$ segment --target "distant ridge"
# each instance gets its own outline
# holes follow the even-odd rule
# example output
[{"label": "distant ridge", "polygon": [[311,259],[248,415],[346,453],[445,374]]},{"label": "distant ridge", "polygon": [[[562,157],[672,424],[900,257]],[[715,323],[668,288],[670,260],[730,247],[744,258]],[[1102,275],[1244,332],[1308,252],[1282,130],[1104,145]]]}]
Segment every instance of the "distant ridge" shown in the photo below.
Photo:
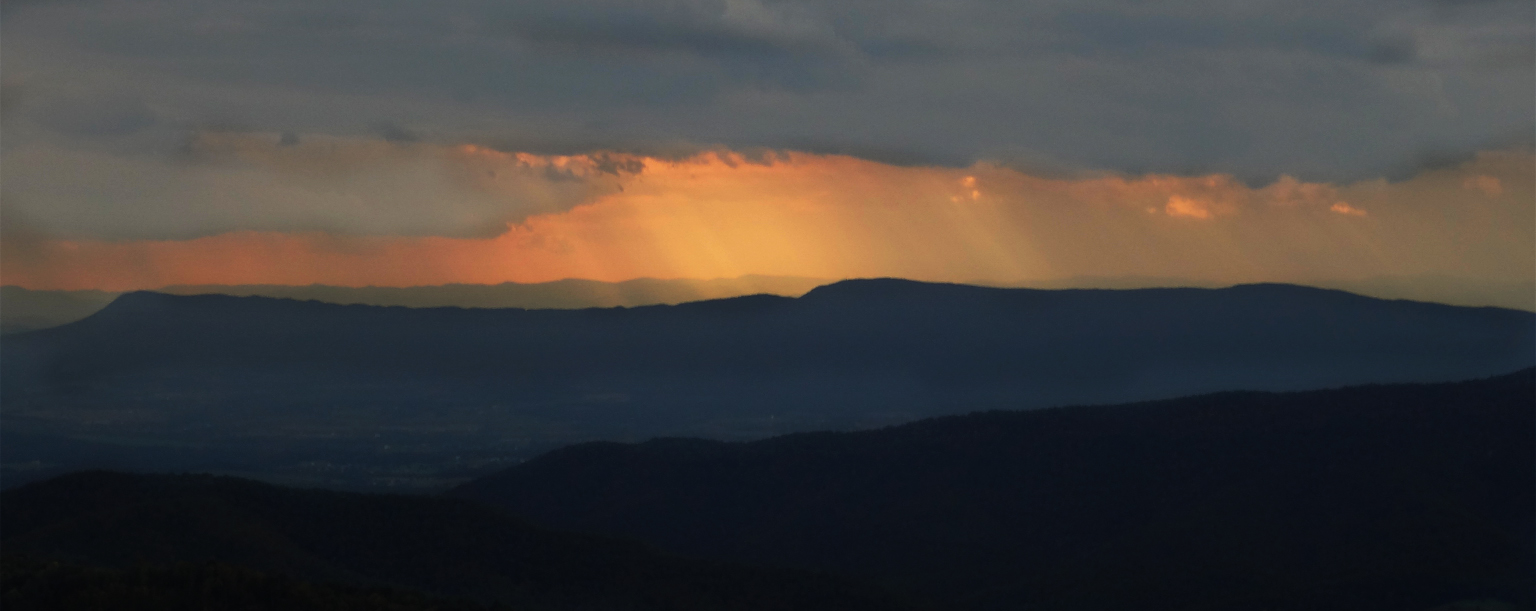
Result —
[{"label": "distant ridge", "polygon": [[[581,376],[613,368],[627,375],[670,375],[676,371],[738,370],[730,374],[824,372],[836,363],[943,384],[1009,384],[1021,376],[1043,382],[1038,371],[1142,389],[1127,397],[1110,395],[1087,400],[1123,400],[1138,392],[1167,396],[1226,389],[1294,389],[1375,381],[1433,381],[1490,375],[1536,362],[1536,315],[1520,311],[1374,299],[1341,291],[1283,284],[1240,285],[1222,289],[1051,290],[994,288],[882,278],[847,280],[815,288],[798,299],[764,295],[625,309],[541,310],[379,307],[218,295],[177,296],[153,292],[127,293],[84,321],[10,342],[25,357],[30,347],[69,346],[87,360],[75,362],[67,351],[51,358],[26,359],[54,375],[97,376],[117,369],[109,355],[135,356],[119,363],[138,370],[151,363],[196,369],[211,364],[270,368],[292,363],[414,374],[451,370],[467,376],[493,368],[515,378]],[[1082,401],[1081,391],[1062,387],[1039,406]]]},{"label": "distant ridge", "polygon": [[403,473],[423,473],[421,486],[444,485],[432,472],[465,473],[457,461],[465,452],[520,457],[569,443],[679,435],[746,440],[797,431],[878,427],[953,412],[1137,401],[1227,390],[1300,390],[1368,383],[1435,382],[1488,376],[1536,365],[1536,313],[1375,299],[1332,290],[1273,284],[1211,289],[1068,290],[1007,289],[874,279],[833,283],[796,298],[765,295],[629,308],[550,310],[380,307],[254,297],[129,293],[91,317],[60,327],[7,337],[0,365],[0,420],[8,446],[5,464],[80,464],[77,458],[52,451],[89,440],[93,455],[124,456],[127,448],[185,448],[154,465],[202,464],[199,452],[244,452],[231,471],[255,475],[277,463],[297,477],[393,482],[344,465],[393,461]]},{"label": "distant ridge", "polygon": [[548,309],[573,309],[597,307],[630,307],[725,298],[758,293],[798,296],[828,280],[796,277],[750,275],[741,277],[703,280],[643,278],[617,282],[569,279],[538,283],[505,283],[490,285],[458,284],[412,287],[366,287],[251,285],[226,286],[214,285],[187,285],[169,286],[156,291],[176,295],[219,294],[242,296],[259,296],[321,301],[330,303],[417,307],[458,307]]},{"label": "distant ridge", "polygon": [[[1400,299],[1476,307],[1493,306],[1536,312],[1536,280],[1528,279],[1518,281],[1473,279],[1442,275],[1403,275],[1399,276],[1381,276],[1351,279],[1332,279],[1301,283],[1310,286],[1339,290],[1382,299]],[[1182,287],[1218,288],[1231,284],[1191,279],[1141,276],[1076,276],[1072,277],[1016,283],[975,282],[980,285],[1051,289],[1093,288],[1102,289],[1120,289]]]},{"label": "distant ridge", "polygon": [[1227,291],[1234,294],[1274,296],[1282,298],[1301,294],[1328,295],[1338,298],[1355,299],[1379,299],[1343,290],[1282,283],[1251,283],[1217,287],[1184,286],[1137,288],[1088,288],[1078,287],[1046,288],[989,286],[954,283],[930,283],[898,278],[868,278],[846,280],[816,287],[802,296],[808,300],[831,299],[875,299],[888,298],[909,299],[918,296],[938,300],[957,301],[971,299],[1008,299],[1012,296],[1028,294],[1042,295],[1088,292],[1094,293],[1180,291],[1185,293],[1208,291]]},{"label": "distant ridge", "polygon": [[[217,294],[321,301],[326,303],[418,307],[457,307],[547,309],[570,309],[669,304],[756,294],[799,295],[828,281],[810,278],[750,275],[741,277],[704,280],[646,278],[615,282],[572,279],[526,284],[508,282],[494,285],[453,284],[412,287],[345,287],[321,285],[296,286],[274,285],[172,285],[154,291],[177,295]],[[0,333],[7,334],[52,327],[79,320],[101,309],[121,293],[97,291],[36,291],[13,286],[0,287]]]},{"label": "distant ridge", "polygon": [[[418,307],[481,307],[485,308],[564,309],[672,304],[753,294],[799,296],[830,280],[796,277],[749,275],[733,278],[705,280],[644,278],[618,282],[571,279],[529,284],[507,283],[492,285],[454,284],[412,287],[366,287],[259,285],[171,285],[155,291],[176,295],[212,294],[259,296],[349,304]],[[1322,283],[1319,288],[1331,288],[1384,299],[1402,299],[1477,307],[1490,306],[1536,311],[1536,282],[1492,282],[1433,276],[1383,277]],[[52,327],[78,320],[102,308],[120,293],[97,291],[40,291],[5,285],[0,292],[0,335]],[[1061,289],[1218,288],[1229,285],[1175,278],[1082,276],[1016,284],[971,283],[976,285],[1009,288]]]}]

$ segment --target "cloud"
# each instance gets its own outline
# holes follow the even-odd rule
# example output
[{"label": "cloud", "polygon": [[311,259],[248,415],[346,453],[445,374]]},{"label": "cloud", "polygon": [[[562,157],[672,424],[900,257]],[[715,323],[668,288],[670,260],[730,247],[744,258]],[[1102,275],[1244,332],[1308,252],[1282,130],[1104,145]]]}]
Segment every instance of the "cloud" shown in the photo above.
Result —
[{"label": "cloud", "polygon": [[49,249],[53,242],[51,237],[41,232],[21,213],[17,212],[14,205],[16,198],[13,194],[0,192],[0,261],[9,260],[12,267],[21,266],[26,267],[49,264]]},{"label": "cloud", "polygon": [[1498,178],[1486,175],[1476,175],[1465,178],[1462,183],[1463,188],[1482,192],[1486,197],[1495,198],[1501,196],[1504,191],[1502,183]]},{"label": "cloud", "polygon": [[238,231],[325,232],[341,235],[430,235],[487,238],[505,232],[508,225],[535,214],[562,211],[618,188],[618,178],[641,169],[633,158],[615,154],[546,157],[500,154],[470,146],[443,146],[409,141],[311,136],[300,138],[272,133],[204,131],[187,140],[179,157],[134,156],[88,149],[36,146],[6,155],[8,210],[26,215],[36,225],[61,238],[122,239],[183,239]]},{"label": "cloud", "polygon": [[1531,139],[1536,9],[1530,2],[1311,0],[1285,4],[1183,0],[1156,3],[869,0],[596,0],[355,4],[336,0],[241,2],[230,0],[19,1],[6,3],[1,29],[4,195],[5,280],[44,286],[119,288],[202,282],[388,284],[775,273],[812,276],[897,275],[928,279],[1012,281],[1080,275],[1175,275],[1212,281],[1277,280],[1411,273],[1530,279]]},{"label": "cloud", "polygon": [[844,44],[832,29],[809,5],[778,2],[766,4],[758,0],[700,0],[660,4],[628,1],[594,1],[563,3],[527,3],[515,6],[503,15],[507,30],[518,38],[559,51],[639,53],[685,53],[702,57],[737,58],[827,53]]},{"label": "cloud", "polygon": [[1149,5],[1100,0],[1069,3],[768,0],[579,0],[508,3],[472,0],[362,6],[333,0],[248,3],[230,0],[82,1],[33,3],[8,13],[1,38],[8,79],[25,77],[29,103],[7,116],[8,134],[29,134],[19,141],[75,146],[94,138],[138,142],[147,156],[199,126],[240,125],[244,130],[322,137],[373,137],[447,145],[469,142],[568,154],[604,150],[648,154],[664,149],[787,148],[904,163],[966,167],[980,160],[1045,159],[1068,170],[1233,175],[1251,184],[1267,184],[1283,174],[1318,183],[1369,179],[1408,165],[1420,150],[1472,152],[1531,125],[1533,18],[1530,3],[1495,2],[1446,5],[1363,0],[1276,5],[1180,0]]},{"label": "cloud", "polygon": [[1536,27],[1532,22],[1536,17],[1536,11],[1529,4],[1486,2],[1478,3],[1441,4],[1438,10],[1406,11],[1380,23],[1375,29],[1374,37],[1400,48],[1404,60],[1438,67],[1529,68],[1536,64]]},{"label": "cloud", "polygon": [[421,140],[421,136],[394,123],[389,121],[382,121],[374,123],[374,128],[385,141],[390,142],[401,143],[416,142]]},{"label": "cloud", "polygon": [[1340,201],[1333,204],[1329,209],[1332,212],[1348,216],[1352,216],[1363,217],[1368,216],[1368,212],[1354,207],[1345,202]]},{"label": "cloud", "polygon": [[21,85],[14,83],[0,83],[0,121],[9,118],[15,111],[18,106],[24,101],[25,97],[24,91]]},{"label": "cloud", "polygon": [[73,136],[96,137],[113,137],[131,134],[154,126],[158,121],[157,114],[136,97],[103,95],[97,96],[54,99],[42,113],[41,122],[54,130]]},{"label": "cloud", "polygon": [[[1083,276],[1179,277],[1202,283],[1277,281],[1326,284],[1382,276],[1439,276],[1521,283],[1536,275],[1536,157],[1521,151],[1487,152],[1458,167],[1431,170],[1404,182],[1311,183],[1289,177],[1255,189],[1229,175],[1116,175],[1045,177],[986,163],[963,168],[893,166],[850,157],[784,152],[746,156],[719,150],[681,159],[530,155],[469,146],[438,150],[420,144],[343,147],[350,157],[325,164],[287,155],[289,148],[251,145],[242,134],[217,146],[254,164],[291,165],[315,175],[290,174],[301,181],[338,177],[373,165],[368,156],[425,155],[430,159],[450,159],[483,189],[495,189],[501,171],[544,189],[611,181],[573,206],[528,215],[488,237],[351,235],[314,231],[237,231],[183,240],[118,240],[50,238],[38,244],[32,260],[0,260],[5,281],[35,288],[149,288],[170,284],[311,284],[404,286],[451,283],[537,282],[569,277],[620,280],[642,277],[731,277],[748,274],[842,277],[897,276],[937,281],[1019,283]],[[1496,195],[1463,186],[1477,177],[1496,177],[1504,189]]]},{"label": "cloud", "polygon": [[1170,216],[1179,216],[1205,220],[1213,217],[1212,213],[1204,203],[1188,198],[1176,195],[1171,195],[1165,207],[1166,214]]}]

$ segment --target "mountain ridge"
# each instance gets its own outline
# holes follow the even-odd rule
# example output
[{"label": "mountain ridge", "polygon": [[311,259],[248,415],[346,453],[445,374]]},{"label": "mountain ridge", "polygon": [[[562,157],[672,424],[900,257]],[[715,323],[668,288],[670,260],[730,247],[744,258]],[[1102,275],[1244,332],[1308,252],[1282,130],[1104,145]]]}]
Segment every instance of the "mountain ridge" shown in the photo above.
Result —
[{"label": "mountain ridge", "polygon": [[[797,297],[831,280],[797,277],[750,275],[706,280],[640,278],[616,282],[567,279],[538,283],[456,284],[404,287],[347,287],[317,284],[299,286],[277,285],[173,285],[147,290],[177,295],[220,294],[311,300],[330,303],[417,307],[465,307],[545,309],[569,309],[670,304],[762,293]],[[1536,312],[1536,284],[1483,281],[1434,276],[1415,277],[1381,277],[1305,285],[1391,300],[1407,300],[1473,307],[1492,306]],[[0,285],[0,335],[47,328],[78,320],[103,307],[119,293],[98,291],[47,291]],[[1222,288],[1231,284],[1173,278],[1081,276],[1019,283],[967,282],[961,284],[1005,288],[1030,288],[1044,290],[1114,290],[1187,287]]]},{"label": "mountain ridge", "polygon": [[1522,310],[1497,306],[1464,306],[1408,299],[1386,299],[1357,294],[1345,290],[1284,283],[1249,283],[1220,288],[1192,287],[1163,287],[1128,289],[1075,288],[1051,289],[982,286],[957,283],[935,283],[896,278],[847,279],[818,286],[797,297],[760,293],[668,304],[650,304],[635,306],[595,306],[579,308],[490,308],[448,305],[427,307],[349,303],[257,295],[198,294],[182,295],[154,290],[131,291],[120,294],[99,311],[81,320],[105,313],[111,318],[129,313],[140,314],[154,312],[169,306],[196,304],[276,303],[295,302],[361,312],[370,307],[398,311],[517,311],[521,312],[615,310],[662,310],[681,307],[708,310],[724,304],[805,302],[810,303],[897,297],[941,298],[945,299],[987,297],[1040,297],[1092,294],[1102,295],[1135,293],[1147,295],[1208,295],[1221,293],[1266,297],[1304,295],[1324,296],[1360,303],[1374,302],[1399,303],[1460,310],[1486,310],[1530,314]]},{"label": "mountain ridge", "polygon": [[[1134,401],[1240,389],[1283,391],[1378,382],[1434,382],[1487,376],[1536,364],[1536,312],[1384,300],[1304,287],[1265,284],[1218,289],[1054,290],[1004,289],[877,279],[841,282],[797,298],[759,295],[672,305],[573,310],[378,307],[249,297],[128,294],[100,313],[69,325],[6,337],[0,372],[0,423],[19,454],[1,449],[6,464],[85,465],[62,451],[83,438],[126,447],[246,446],[247,465],[275,459],[286,470],[308,470],[311,463],[355,465],[357,460],[397,462],[404,447],[434,466],[418,472],[462,472],[455,456],[522,457],[578,441],[676,436],[747,439],[798,431],[870,428],[947,413]],[[269,459],[273,447],[292,448],[291,458]]]},{"label": "mountain ridge", "polygon": [[675,552],[823,570],[912,587],[962,607],[980,609],[1226,608],[1239,609],[1424,609],[1468,599],[1495,598],[1529,609],[1536,571],[1536,464],[1536,368],[1490,378],[1441,384],[1373,385],[1291,393],[1229,392],[1144,403],[944,416],[872,431],[805,433],[747,442],[667,438],[632,444],[606,442],[567,447],[456,488],[447,494],[497,504],[535,523],[638,538]]},{"label": "mountain ridge", "polygon": [[[617,282],[568,279],[540,283],[458,284],[406,287],[347,287],[317,284],[301,286],[271,285],[170,285],[149,291],[177,295],[222,294],[237,296],[258,296],[342,304],[417,307],[516,308],[533,309],[574,309],[600,307],[631,307],[655,304],[670,304],[759,293],[800,295],[826,280],[785,276],[747,275],[738,277],[701,280],[640,278]],[[73,291],[32,290],[7,284],[0,288],[0,333],[8,334],[52,327],[79,320],[100,309],[121,293],[89,290]]]}]

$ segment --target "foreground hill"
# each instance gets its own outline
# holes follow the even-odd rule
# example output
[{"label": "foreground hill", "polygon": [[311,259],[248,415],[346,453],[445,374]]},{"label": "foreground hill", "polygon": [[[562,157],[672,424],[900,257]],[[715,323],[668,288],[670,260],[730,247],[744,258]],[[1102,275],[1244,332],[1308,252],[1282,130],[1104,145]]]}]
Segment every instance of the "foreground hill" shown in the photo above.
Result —
[{"label": "foreground hill", "polygon": [[1133,405],[983,413],[935,419],[877,431],[789,435],[745,444],[669,438],[638,444],[594,443],[566,448],[457,488],[449,495],[494,503],[544,525],[636,537],[684,554],[826,570],[910,588],[974,609],[1382,609],[1428,609],[1460,601],[1495,601],[1532,609],[1536,572],[1536,369],[1462,384],[1374,386],[1296,393],[1227,393]]},{"label": "foreground hill", "polygon": [[351,586],[344,584],[311,582],[217,562],[181,563],[170,566],[137,566],[118,569],[80,566],[56,562],[0,557],[0,604],[9,611],[162,611],[239,609],[297,611],[511,611],[507,606],[488,607],[465,599],[445,599],[393,588]]},{"label": "foreground hill", "polygon": [[[769,570],[666,556],[636,543],[537,529],[477,503],[455,499],[361,494],[276,487],[244,480],[206,476],[156,476],[87,471],[0,493],[0,546],[8,557],[26,556],[34,562],[7,562],[7,578],[62,579],[36,567],[37,559],[101,567],[134,568],[142,587],[161,588],[167,596],[186,597],[181,587],[235,588],[221,594],[233,600],[258,594],[290,598],[313,594],[344,601],[369,598],[346,588],[323,586],[308,594],[265,572],[312,581],[404,588],[507,605],[514,609],[783,609],[902,609],[910,607],[881,593],[842,580],[789,570]],[[132,576],[101,569],[72,569],[61,578],[108,589]],[[230,571],[191,568],[143,570],[139,567],[211,562],[233,565]],[[393,592],[398,608],[429,608],[421,600]]]},{"label": "foreground hill", "polygon": [[1293,390],[1375,382],[1433,382],[1493,375],[1536,364],[1536,313],[1373,299],[1340,292],[1285,285],[1249,285],[1224,289],[1030,290],[865,279],[822,286],[799,298],[762,295],[668,306],[578,310],[507,310],[349,306],[252,297],[127,294],[89,318],[62,327],[7,337],[0,372],[5,464],[87,466],[82,456],[113,457],[115,466],[162,469],[220,469],[322,485],[415,481],[426,488],[439,485],[477,456],[527,456],[569,443],[591,440],[638,440],[663,434],[746,440],[794,431],[863,428],[973,410],[1134,401],[1234,389]]}]

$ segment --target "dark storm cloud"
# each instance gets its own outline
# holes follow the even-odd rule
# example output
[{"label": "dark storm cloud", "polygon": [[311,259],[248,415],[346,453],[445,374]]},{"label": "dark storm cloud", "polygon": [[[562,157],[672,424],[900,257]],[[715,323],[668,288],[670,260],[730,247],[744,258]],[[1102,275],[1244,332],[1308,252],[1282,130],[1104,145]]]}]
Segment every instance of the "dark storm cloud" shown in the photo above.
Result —
[{"label": "dark storm cloud", "polygon": [[1386,172],[1384,178],[1396,181],[1407,180],[1417,175],[1427,172],[1452,169],[1472,161],[1478,157],[1481,151],[1498,150],[1536,152],[1536,130],[1529,129],[1512,133],[1504,137],[1483,142],[1476,146],[1459,147],[1427,148],[1416,151],[1399,166]]},{"label": "dark storm cloud", "polygon": [[1405,64],[1414,61],[1417,57],[1417,45],[1413,39],[1405,36],[1398,36],[1394,37],[1384,37],[1370,42],[1367,57],[1373,61],[1383,64]]},{"label": "dark storm cloud", "polygon": [[1530,5],[1524,0],[1429,0],[1433,4],[1450,7],[1461,7],[1481,5],[1503,4],[1512,5]]},{"label": "dark storm cloud", "polygon": [[[1131,172],[1226,172],[1260,185],[1286,173],[1310,180],[1354,180],[1398,173],[1428,151],[1466,156],[1484,144],[1529,131],[1533,123],[1533,7],[1528,1],[1362,0],[1292,2],[1189,0],[1156,3],[867,0],[579,0],[508,3],[473,0],[411,2],[174,0],[8,2],[1,40],[8,89],[27,92],[26,105],[6,104],[6,155],[41,154],[48,147],[100,147],[112,156],[155,155],[202,126],[231,125],[308,144],[312,137],[376,138],[402,144],[483,144],[499,149],[568,154],[610,149],[673,158],[717,147],[849,154],[889,163],[966,165],[978,159],[1040,167]],[[28,174],[7,175],[41,207],[46,196]]]},{"label": "dark storm cloud", "polygon": [[131,134],[155,125],[158,117],[142,101],[135,98],[103,95],[85,97],[56,99],[42,112],[41,121],[47,126],[65,134],[88,137],[110,137]]},{"label": "dark storm cloud", "polygon": [[0,120],[10,117],[25,99],[25,92],[20,85],[0,83]]},{"label": "dark storm cloud", "polygon": [[1145,16],[1097,13],[1066,14],[1056,21],[1063,31],[1070,34],[1066,42],[1058,47],[1081,55],[1166,53],[1190,50],[1216,50],[1238,52],[1262,49],[1281,51],[1303,51],[1322,56],[1357,58],[1368,52],[1367,43],[1349,23],[1320,22],[1314,23],[1281,23],[1260,19],[1233,20],[1164,15]]},{"label": "dark storm cloud", "polygon": [[420,135],[393,122],[389,121],[380,121],[374,123],[374,128],[381,138],[388,142],[403,143],[416,142],[422,139]]},{"label": "dark storm cloud", "polygon": [[851,142],[839,142],[809,138],[779,140],[773,143],[775,148],[820,154],[852,156],[897,166],[946,165],[958,166],[966,163],[970,160],[955,157],[945,158],[925,151],[884,148],[865,143]]},{"label": "dark storm cloud", "polygon": [[[759,57],[794,54],[799,50],[793,41],[776,40],[766,35],[732,30],[684,12],[678,19],[670,19],[668,14],[634,10],[596,15],[583,14],[582,9],[574,11],[567,9],[557,14],[507,17],[507,32],[518,38],[555,49],[595,53],[659,53],[680,52],[702,56],[722,56]],[[815,51],[811,46],[804,51]]]}]

